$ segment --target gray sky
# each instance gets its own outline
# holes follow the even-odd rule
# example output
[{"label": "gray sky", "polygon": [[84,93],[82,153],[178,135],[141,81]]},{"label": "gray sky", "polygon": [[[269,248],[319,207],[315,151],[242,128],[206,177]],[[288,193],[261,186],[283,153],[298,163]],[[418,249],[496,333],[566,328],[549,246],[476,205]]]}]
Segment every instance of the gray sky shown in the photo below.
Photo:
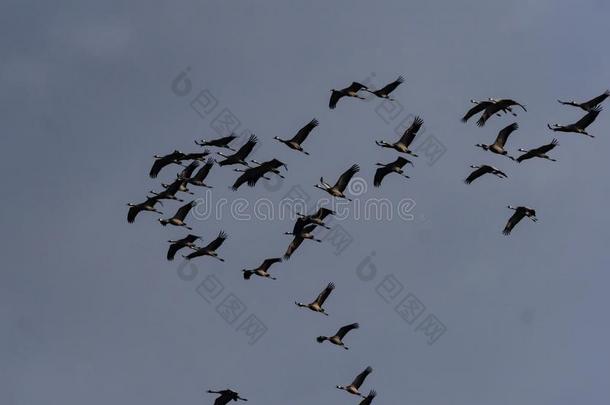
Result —
[{"label": "gray sky", "polygon": [[[556,98],[587,100],[609,87],[610,57],[606,51],[608,1],[507,1],[418,2],[310,1],[297,6],[278,1],[256,2],[56,2],[4,1],[0,7],[2,142],[5,192],[1,201],[4,267],[0,273],[0,390],[3,404],[177,404],[213,403],[204,389],[234,387],[254,404],[358,403],[358,399],[336,390],[369,364],[375,369],[362,390],[377,389],[376,404],[607,404],[610,330],[604,316],[608,304],[608,183],[605,179],[610,122],[606,110],[590,128],[596,139],[556,133],[561,145],[552,152],[559,162],[532,160],[520,165],[472,147],[490,141],[513,117],[493,118],[483,129],[458,122],[472,98],[509,97],[523,102],[529,110],[515,118],[521,127],[508,141],[508,149],[536,147],[553,139],[546,122],[570,123],[582,116],[579,110],[558,105]],[[193,139],[216,136],[210,124],[222,108],[229,108],[246,129],[258,134],[262,144],[253,157],[262,161],[276,156],[288,163],[287,179],[277,191],[261,185],[232,193],[226,188],[238,175],[225,167],[212,169],[213,199],[267,198],[276,203],[293,185],[301,185],[313,199],[324,195],[312,186],[321,175],[331,181],[354,162],[362,165],[360,176],[371,182],[375,162],[393,161],[397,154],[374,146],[374,139],[394,140],[397,121],[387,124],[376,112],[379,101],[342,100],[334,112],[327,109],[329,90],[372,76],[378,86],[404,75],[407,81],[394,94],[404,107],[403,115],[420,114],[427,127],[419,142],[433,134],[447,152],[431,167],[421,155],[410,170],[411,181],[389,176],[381,189],[370,188],[359,198],[413,199],[413,221],[358,221],[352,218],[338,222],[354,239],[338,256],[331,243],[304,243],[290,261],[272,267],[278,281],[242,280],[240,269],[256,267],[264,258],[282,255],[289,242],[290,221],[191,219],[196,232],[208,242],[222,228],[231,236],[220,251],[227,261],[197,260],[198,272],[192,282],[178,276],[179,262],[165,261],[166,240],[184,236],[184,231],[155,224],[156,214],[143,213],[132,226],[126,223],[127,201],[137,202],[175,174],[176,168],[166,168],[156,180],[147,178],[153,155],[177,149],[196,151]],[[314,116],[321,122],[305,145],[312,155],[301,155],[272,140],[272,136],[289,137]],[[536,207],[540,222],[522,221],[508,239],[500,233],[510,213],[506,204]],[[331,280],[338,286],[327,302],[328,317],[298,309],[292,301],[309,301]],[[467,187],[462,181],[474,163],[492,163],[509,173],[507,181],[486,177]],[[313,339],[357,320],[362,327],[347,336],[349,352]],[[410,325],[393,310],[408,293],[418,298],[426,310]],[[225,297],[237,296],[247,310],[231,325],[215,309]],[[219,101],[211,115],[202,119],[188,104],[204,88]],[[238,325],[253,313],[269,329],[253,346]],[[431,314],[443,323],[447,330],[432,346],[417,325]],[[210,274],[225,287],[216,300],[208,304],[195,290]],[[396,300],[386,304],[376,287],[390,274],[404,286]],[[171,81],[188,66],[192,89],[184,98],[171,93]],[[363,282],[356,269],[373,250],[374,280]],[[170,216],[179,204],[167,201],[163,210]]]}]

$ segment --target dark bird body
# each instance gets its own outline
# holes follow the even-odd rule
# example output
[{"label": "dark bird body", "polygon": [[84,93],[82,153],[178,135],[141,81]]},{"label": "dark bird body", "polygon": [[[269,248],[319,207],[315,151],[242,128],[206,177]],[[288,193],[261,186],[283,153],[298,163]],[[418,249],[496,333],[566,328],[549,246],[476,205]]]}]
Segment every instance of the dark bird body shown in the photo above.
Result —
[{"label": "dark bird body", "polygon": [[129,223],[133,223],[136,217],[140,212],[145,211],[154,212],[159,214],[163,214],[155,208],[156,203],[162,204],[159,200],[159,198],[155,196],[156,197],[148,197],[147,200],[142,203],[136,204],[130,203],[126,204],[131,208],[128,211],[127,219]]},{"label": "dark bird body", "polygon": [[227,238],[227,234],[223,231],[221,231],[216,239],[215,239],[206,246],[204,247],[191,247],[195,251],[186,256],[182,256],[188,260],[198,257],[205,256],[210,256],[224,262],[224,259],[219,257],[216,251],[223,243]]},{"label": "dark bird body", "polygon": [[156,178],[160,171],[165,167],[171,164],[179,164],[184,158],[185,154],[177,150],[169,154],[163,156],[155,155],[155,161],[148,175],[152,178]]},{"label": "dark bird body", "polygon": [[207,177],[209,175],[210,171],[214,164],[214,160],[212,158],[208,158],[205,164],[196,172],[194,176],[188,178],[188,183],[197,186],[201,187],[212,188],[211,186],[207,185],[204,181]]},{"label": "dark bird body", "polygon": [[201,237],[195,235],[189,234],[184,238],[177,240],[169,240],[170,246],[167,253],[167,260],[174,260],[175,254],[181,249],[187,247],[192,248],[196,247],[195,246],[194,242]]},{"label": "dark bird body", "polygon": [[157,219],[163,226],[170,224],[176,226],[184,227],[189,230],[193,229],[184,222],[185,218],[193,207],[197,205],[195,201],[191,201],[178,209],[176,213],[173,217],[166,219]]},{"label": "dark bird body", "polygon": [[508,153],[504,148],[506,142],[508,138],[511,133],[519,128],[518,123],[513,123],[500,130],[498,134],[494,143],[490,145],[482,144],[476,144],[475,146],[479,147],[487,151],[493,152],[493,153],[506,156],[513,160],[515,159],[507,154]]},{"label": "dark bird body", "polygon": [[302,145],[301,145],[305,140],[313,129],[319,125],[318,120],[314,118],[307,124],[302,128],[290,139],[282,139],[276,136],[275,139],[283,143],[291,149],[296,150],[305,154],[309,156],[309,153],[303,150]]},{"label": "dark bird body", "polygon": [[360,169],[358,165],[354,164],[346,171],[340,176],[336,184],[333,186],[327,183],[326,184],[321,176],[320,181],[321,184],[314,185],[314,186],[323,190],[330,194],[331,196],[339,198],[345,198],[352,201],[343,194],[348,185],[351,179]]},{"label": "dark bird body", "polygon": [[177,193],[183,189],[185,180],[181,179],[177,179],[169,185],[165,185],[165,190],[159,193],[153,191],[149,191],[154,195],[156,199],[161,200],[163,199],[174,200],[182,202],[185,201],[175,196]]},{"label": "dark bird body", "polygon": [[329,229],[331,228],[325,225],[324,219],[329,215],[333,215],[336,213],[328,208],[321,207],[313,214],[309,215],[297,214],[299,217],[295,223],[293,228],[292,235],[298,235],[306,225],[313,224]]},{"label": "dark bird body", "polygon": [[243,401],[247,401],[247,399],[243,398],[236,392],[229,389],[217,391],[210,390],[206,391],[209,393],[220,394],[220,396],[215,399],[214,405],[225,405],[232,401],[236,401],[240,400]]},{"label": "dark bird body", "polygon": [[496,101],[491,104],[487,105],[481,116],[477,122],[477,125],[481,127],[484,126],[488,119],[494,115],[501,111],[510,111],[513,115],[517,115],[512,112],[512,107],[517,106],[521,107],[525,111],[527,111],[523,105],[511,99],[501,99]]},{"label": "dark bird body", "polygon": [[556,100],[560,103],[564,105],[568,105],[578,107],[587,112],[591,111],[604,101],[604,100],[610,96],[610,90],[606,90],[604,93],[585,102],[578,103],[573,100],[569,101]]},{"label": "dark bird body", "polygon": [[238,137],[233,134],[231,135],[211,140],[207,140],[195,141],[196,144],[203,147],[207,146],[214,147],[225,148],[235,152],[235,150],[229,146],[232,141]]},{"label": "dark bird body", "polygon": [[416,116],[412,124],[405,131],[401,137],[397,142],[393,143],[389,143],[381,140],[375,141],[377,145],[383,147],[387,148],[391,148],[401,153],[405,153],[417,157],[417,155],[408,149],[414,139],[417,133],[423,124],[423,121],[420,117]]},{"label": "dark bird body", "polygon": [[306,238],[317,242],[323,242],[319,239],[316,239],[312,233],[316,226],[315,224],[314,224],[303,227],[299,233],[295,234],[287,232],[285,234],[293,235],[294,237],[292,241],[285,252],[284,259],[289,259],[291,256]]},{"label": "dark bird body", "polygon": [[379,90],[373,91],[367,89],[366,92],[367,91],[371,93],[380,98],[382,98],[387,99],[391,101],[395,101],[395,100],[389,97],[389,94],[395,90],[398,86],[404,82],[404,78],[400,75],[396,80],[388,84]]},{"label": "dark bird body", "polygon": [[360,387],[364,382],[368,375],[373,371],[372,367],[368,366],[362,372],[358,374],[350,384],[346,386],[337,385],[336,388],[343,390],[351,394],[359,396],[364,398],[365,396],[359,392]]},{"label": "dark bird body", "polygon": [[475,180],[480,177],[486,174],[490,173],[500,178],[505,178],[508,176],[504,172],[492,166],[488,165],[483,165],[479,166],[475,165],[471,165],[470,167],[476,169],[463,181],[467,184],[471,184]]},{"label": "dark bird body", "polygon": [[589,134],[585,129],[592,123],[593,123],[601,111],[601,107],[598,106],[593,108],[584,116],[580,120],[575,123],[567,125],[558,125],[560,124],[547,125],[549,129],[559,132],[576,133],[588,136],[592,138],[595,136]]},{"label": "dark bird body", "polygon": [[257,268],[248,270],[249,269],[242,269],[244,279],[249,280],[252,275],[256,275],[260,277],[267,278],[274,280],[277,278],[271,276],[268,271],[271,265],[281,262],[283,260],[280,258],[271,258],[263,261],[261,265]]},{"label": "dark bird body", "polygon": [[276,159],[272,159],[272,160],[261,163],[258,166],[249,168],[245,170],[235,169],[237,171],[243,172],[243,174],[239,176],[231,188],[235,191],[242,185],[245,183],[251,187],[255,186],[259,179],[264,178],[268,180],[268,178],[264,175],[270,172],[276,173],[275,172],[279,173],[278,169],[283,166],[287,166],[284,163]]},{"label": "dark bird body", "polygon": [[354,329],[360,328],[358,323],[354,323],[341,327],[334,336],[326,337],[328,336],[320,336],[316,338],[317,342],[321,343],[327,340],[331,343],[342,347],[347,350],[349,348],[344,344],[343,339],[348,332]]},{"label": "dark bird body", "polygon": [[246,161],[247,157],[251,153],[258,141],[258,139],[255,135],[251,135],[248,140],[243,146],[238,149],[238,151],[231,155],[226,155],[218,151],[217,154],[226,158],[222,161],[218,163],[221,166],[239,164],[250,167]]},{"label": "dark bird body", "polygon": [[295,304],[300,307],[304,307],[309,309],[315,312],[321,313],[328,316],[328,314],[323,307],[323,305],[335,287],[334,283],[331,282],[325,287],[323,291],[319,293],[319,294],[313,302],[306,304],[295,301]]},{"label": "dark bird body", "polygon": [[413,164],[409,160],[402,157],[398,157],[395,161],[386,164],[380,163],[376,163],[377,166],[381,166],[376,170],[374,178],[374,186],[379,187],[387,174],[391,173],[396,173],[406,178],[410,178],[408,175],[404,174],[404,170],[402,168],[408,163]]},{"label": "dark bird body", "polygon": [[525,160],[537,157],[537,158],[541,158],[546,159],[552,161],[556,161],[556,159],[550,158],[547,153],[559,145],[557,139],[553,139],[551,143],[544,145],[534,149],[527,150],[519,148],[519,152],[526,152],[515,160],[520,163]]},{"label": "dark bird body", "polygon": [[357,93],[361,90],[369,90],[366,86],[360,83],[356,82],[352,82],[350,86],[340,90],[332,89],[331,92],[331,96],[329,102],[329,109],[335,109],[338,102],[341,98],[346,97],[350,97],[362,99],[366,99]]},{"label": "dark bird body", "polygon": [[520,222],[523,218],[527,217],[531,219],[533,222],[537,222],[536,211],[533,209],[523,206],[516,207],[508,206],[508,208],[515,211],[513,215],[509,219],[503,231],[503,235],[509,235],[516,224]]}]

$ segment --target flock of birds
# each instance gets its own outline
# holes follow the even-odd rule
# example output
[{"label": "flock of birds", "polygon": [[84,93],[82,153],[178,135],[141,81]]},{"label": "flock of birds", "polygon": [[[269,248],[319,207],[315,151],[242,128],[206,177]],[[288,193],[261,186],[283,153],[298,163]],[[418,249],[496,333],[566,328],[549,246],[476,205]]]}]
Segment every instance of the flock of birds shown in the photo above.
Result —
[{"label": "flock of birds", "polygon": [[[194,194],[189,186],[213,188],[205,182],[213,167],[240,165],[234,171],[241,173],[230,188],[235,191],[245,184],[253,188],[261,178],[269,181],[271,175],[283,176],[281,169],[287,170],[286,164],[277,159],[260,162],[248,158],[259,140],[253,135],[237,150],[230,145],[238,137],[230,135],[218,139],[195,141],[200,147],[225,149],[233,153],[216,152],[222,159],[211,158],[209,148],[200,152],[186,153],[176,150],[164,156],[157,155],[148,176],[155,179],[166,166],[177,165],[183,167],[171,184],[161,184],[164,189],[159,192],[152,191],[143,203],[129,203],[127,221],[132,224],[140,212],[146,211],[162,214],[155,206],[163,205],[162,200],[185,202],[177,193]],[[255,268],[242,270],[244,280],[249,280],[254,276],[275,280],[269,271],[272,265],[290,258],[304,240],[321,241],[315,237],[314,230],[318,227],[330,229],[325,223],[325,218],[336,213],[330,209],[322,207],[312,214],[299,214],[291,232],[284,233],[294,237],[282,257],[268,258]],[[533,149],[518,149],[522,154],[515,158],[504,148],[510,134],[519,128],[518,123],[513,123],[500,130],[493,144],[475,144],[484,150],[507,157],[519,163],[532,158],[539,158],[556,161],[547,154],[558,145],[557,140]],[[227,234],[221,230],[217,237],[205,246],[198,246],[199,236],[190,233],[182,239],[170,240],[166,258],[172,261],[181,249],[190,249],[190,253],[182,256],[188,260],[207,255],[224,262],[217,251],[227,238]],[[610,94],[607,90],[599,96],[582,103],[557,100],[562,104],[578,107],[587,113],[579,120],[569,125],[549,124],[548,129],[559,132],[571,132],[592,137],[587,131],[588,126],[595,121],[601,110],[600,105]],[[511,99],[489,99],[482,101],[471,100],[475,105],[461,118],[464,123],[479,113],[477,125],[482,128],[491,117],[509,113],[515,116],[514,108],[518,107],[527,111],[523,105]],[[377,97],[393,101],[390,95],[404,80],[401,76],[381,89],[372,90],[357,81],[340,90],[332,89],[329,104],[329,109],[335,109],[340,100],[346,98],[365,99],[362,92],[367,92]],[[420,117],[415,117],[411,125],[397,141],[393,142],[379,140],[374,142],[380,147],[392,149],[403,155],[418,156],[409,148],[424,122]],[[361,170],[357,164],[353,164],[339,177],[334,185],[325,182],[323,176],[315,186],[333,197],[351,200],[345,193],[352,177]],[[387,163],[377,163],[373,184],[378,188],[386,176],[392,173],[408,178],[403,169],[408,164],[413,165],[412,161],[403,156],[398,156],[394,161]],[[377,394],[375,390],[370,390],[366,396],[359,391],[367,376],[374,370],[367,366],[349,385],[336,387],[349,393],[363,398],[358,405],[370,405]],[[313,119],[289,139],[273,138],[295,151],[309,155],[303,148],[304,141],[319,124],[318,120]],[[193,199],[178,208],[173,217],[157,219],[161,224],[192,229],[185,220],[196,204]],[[524,217],[537,221],[536,210],[524,206],[509,206],[514,211],[502,232],[507,236]],[[324,304],[336,286],[331,281],[311,303],[294,302],[298,306],[328,316]],[[352,323],[339,328],[333,336],[317,336],[316,341],[320,343],[327,341],[347,350],[344,339],[349,332],[359,328],[359,323]],[[508,177],[503,171],[490,165],[471,165],[474,170],[464,181],[467,185],[486,174],[491,174],[502,179]],[[220,395],[215,399],[214,405],[224,405],[231,401],[248,401],[232,389],[207,392]]]}]

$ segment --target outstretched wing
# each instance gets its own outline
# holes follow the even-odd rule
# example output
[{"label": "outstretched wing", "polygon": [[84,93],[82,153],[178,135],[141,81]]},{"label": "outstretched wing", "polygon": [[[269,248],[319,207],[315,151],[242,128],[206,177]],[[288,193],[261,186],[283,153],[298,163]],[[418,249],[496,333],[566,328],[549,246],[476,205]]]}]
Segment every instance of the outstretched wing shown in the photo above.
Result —
[{"label": "outstretched wing", "polygon": [[188,203],[179,208],[174,216],[175,219],[180,219],[178,220],[183,221],[193,207],[197,205],[195,201],[192,201]]},{"label": "outstretched wing", "polygon": [[214,164],[214,160],[210,157],[206,162],[197,172],[194,176],[193,179],[199,181],[203,181],[208,175],[210,171]]},{"label": "outstretched wing", "polygon": [[378,168],[375,173],[374,180],[374,187],[380,187],[381,184],[385,176],[391,172],[392,170],[389,165],[387,165]]},{"label": "outstretched wing", "polygon": [[495,141],[495,144],[503,148],[508,138],[511,133],[519,128],[519,124],[515,122],[507,126],[501,130],[499,132],[497,137]]},{"label": "outstretched wing", "polygon": [[495,103],[491,103],[487,105],[483,113],[477,122],[477,125],[480,127],[484,126],[487,120],[492,116],[502,109],[501,106],[499,106],[497,102]]},{"label": "outstretched wing", "polygon": [[413,122],[410,126],[404,133],[401,138],[399,142],[403,144],[408,147],[412,142],[423,123],[423,120],[418,116],[416,116]]},{"label": "outstretched wing", "polygon": [[204,249],[208,251],[214,251],[218,249],[223,243],[227,238],[227,234],[224,231],[220,231],[218,237],[208,244]]},{"label": "outstretched wing", "polygon": [[466,122],[473,116],[477,114],[486,109],[488,105],[493,104],[491,101],[481,101],[483,102],[479,102],[473,107],[462,117],[461,121],[465,123]]},{"label": "outstretched wing", "polygon": [[485,165],[477,169],[472,172],[464,181],[466,184],[470,184],[475,180],[485,174],[490,172],[491,171],[489,166]]},{"label": "outstretched wing", "polygon": [[317,218],[316,219],[322,220],[327,216],[330,214],[333,214],[334,216],[335,212],[334,211],[327,208],[321,207],[320,207],[317,212],[310,216],[313,218]]},{"label": "outstretched wing", "polygon": [[260,267],[261,267],[261,269],[267,270],[272,264],[277,263],[282,261],[282,258],[271,258],[264,260]]},{"label": "outstretched wing", "polygon": [[411,163],[412,165],[411,161],[401,156],[399,156],[395,161],[390,164],[391,166],[400,168],[404,167],[407,163]]},{"label": "outstretched wing", "polygon": [[347,186],[353,175],[357,173],[360,169],[358,165],[354,164],[346,171],[340,176],[335,186],[339,191],[343,192]]},{"label": "outstretched wing", "polygon": [[373,399],[375,398],[377,394],[375,390],[371,390],[367,396],[358,404],[361,405],[369,405],[371,404]]},{"label": "outstretched wing", "polygon": [[297,132],[297,134],[290,140],[299,144],[300,144],[304,141],[313,129],[319,125],[319,124],[318,120],[314,118],[307,124]]},{"label": "outstretched wing", "polygon": [[299,235],[307,224],[311,223],[311,221],[310,217],[300,217],[296,220],[292,233],[294,235]]},{"label": "outstretched wing", "polygon": [[597,106],[601,103],[608,97],[610,96],[610,90],[606,90],[604,93],[590,100],[589,100],[582,104],[586,109],[591,109]]},{"label": "outstretched wing", "polygon": [[535,148],[534,150],[530,150],[526,152],[515,159],[519,163],[537,156]]},{"label": "outstretched wing", "polygon": [[599,107],[599,106],[592,109],[583,117],[577,122],[572,125],[577,128],[586,129],[591,123],[595,121],[595,120],[603,108]]},{"label": "outstretched wing", "polygon": [[231,395],[230,395],[223,393],[220,397],[216,398],[215,402],[214,400],[214,405],[225,405],[229,403],[232,399]]},{"label": "outstretched wing", "polygon": [[351,330],[359,328],[359,324],[358,323],[354,323],[342,327],[339,329],[336,335],[341,339]]},{"label": "outstretched wing", "polygon": [[239,176],[231,188],[235,192],[242,184],[247,183],[251,187],[255,186],[256,182],[264,175],[265,171],[261,165],[256,167],[245,170],[243,174]]},{"label": "outstretched wing", "polygon": [[183,179],[187,179],[190,178],[195,169],[199,166],[199,162],[196,160],[194,160],[185,168],[181,171],[178,177]]},{"label": "outstretched wing", "polygon": [[504,236],[505,235],[509,235],[516,224],[524,218],[525,214],[525,210],[518,208],[514,213],[509,219],[503,231]]},{"label": "outstretched wing", "polygon": [[316,302],[321,306],[323,305],[325,301],[328,297],[335,287],[334,283],[330,282],[325,288],[317,297],[315,301]]},{"label": "outstretched wing", "polygon": [[240,160],[245,160],[247,157],[252,151],[254,147],[257,143],[258,139],[255,135],[251,135],[248,140],[236,153],[231,156]]},{"label": "outstretched wing", "polygon": [[170,158],[166,156],[166,157],[159,158],[155,160],[149,172],[149,176],[152,178],[156,178],[160,171],[166,166],[172,163],[173,159]]},{"label": "outstretched wing", "polygon": [[350,86],[344,89],[343,91],[347,93],[351,92],[355,92],[359,91],[363,89],[368,89],[367,86],[364,85],[358,82],[352,82]]},{"label": "outstretched wing", "polygon": [[537,154],[545,154],[553,149],[557,146],[559,145],[558,140],[554,138],[550,143],[539,147],[534,150]]},{"label": "outstretched wing", "polygon": [[368,375],[373,371],[372,367],[368,366],[366,369],[356,376],[354,380],[351,385],[356,386],[354,387],[359,388],[363,383]]},{"label": "outstretched wing", "polygon": [[167,254],[167,260],[171,261],[174,260],[175,255],[178,251],[184,247],[185,247],[185,245],[181,243],[171,243],[169,247]]},{"label": "outstretched wing", "polygon": [[209,146],[226,146],[232,141],[238,137],[232,133],[231,135],[219,138],[207,142],[205,143]]},{"label": "outstretched wing", "polygon": [[343,93],[339,91],[333,90],[329,101],[329,108],[331,109],[335,109],[338,101],[345,95]]},{"label": "outstretched wing", "polygon": [[299,237],[300,236],[295,236],[285,252],[284,259],[289,259],[291,256],[301,244],[303,242],[303,238]]},{"label": "outstretched wing", "polygon": [[128,214],[127,217],[128,223],[132,223],[134,222],[136,217],[139,213],[141,210],[142,209],[138,206],[133,206],[128,210]]},{"label": "outstretched wing", "polygon": [[393,91],[401,84],[404,82],[404,78],[400,75],[396,80],[388,84],[382,88],[374,92],[372,92],[376,95],[388,95]]}]

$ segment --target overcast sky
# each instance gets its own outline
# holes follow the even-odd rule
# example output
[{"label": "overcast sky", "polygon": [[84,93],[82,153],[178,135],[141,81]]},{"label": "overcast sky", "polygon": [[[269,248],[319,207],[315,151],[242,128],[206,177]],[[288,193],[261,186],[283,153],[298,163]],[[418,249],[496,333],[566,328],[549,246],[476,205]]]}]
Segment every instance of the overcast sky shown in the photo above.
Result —
[{"label": "overcast sky", "polygon": [[[333,388],[348,383],[368,364],[375,369],[361,389],[378,391],[374,404],[535,405],[607,404],[610,391],[608,244],[610,186],[607,180],[610,112],[604,110],[589,130],[596,138],[549,132],[545,123],[574,123],[584,112],[556,103],[556,99],[588,100],[610,86],[610,57],[607,52],[609,2],[597,1],[369,1],[247,2],[235,1],[39,2],[6,0],[0,6],[0,93],[4,186],[0,207],[3,229],[0,281],[0,402],[8,405],[197,404],[214,402],[205,389],[235,388],[253,404],[357,404],[359,399]],[[262,142],[251,158],[265,160],[276,157],[288,164],[285,181],[232,191],[227,188],[239,174],[226,167],[214,167],[207,181],[214,187],[209,202],[267,199],[275,206],[296,185],[315,202],[325,194],[312,186],[322,176],[330,182],[356,162],[367,185],[353,205],[371,198],[412,201],[411,220],[371,221],[350,216],[332,223],[334,233],[321,233],[324,243],[306,241],[290,260],[271,267],[278,280],[243,280],[241,269],[257,267],[264,258],[282,256],[289,242],[290,219],[237,219],[225,211],[220,218],[188,219],[206,244],[223,228],[230,236],[219,252],[226,262],[200,257],[194,269],[164,260],[168,240],[185,236],[185,230],[157,224],[157,214],[143,212],[132,225],[126,222],[127,202],[137,202],[175,176],[177,166],[165,168],[156,180],[147,176],[155,154],[199,150],[193,140],[217,137],[217,116],[231,112],[237,133],[255,132]],[[380,189],[370,187],[376,163],[395,160],[397,153],[375,146],[374,139],[396,140],[395,127],[419,114],[426,125],[414,145],[431,144],[442,153],[415,157],[409,180],[389,175]],[[474,147],[476,143],[492,143],[499,129],[515,121],[521,126],[508,140],[507,149],[534,148],[559,138],[553,162],[537,159],[518,164]],[[379,87],[400,75],[407,79],[395,92],[396,104],[342,99],[335,111],[328,110],[329,91],[357,80]],[[490,120],[484,128],[458,121],[474,99],[511,97],[524,103],[529,111]],[[292,151],[271,138],[288,138],[315,116],[321,122],[304,144],[311,156]],[[510,213],[507,204],[535,207],[540,222],[522,221],[508,238],[500,233]],[[330,280],[338,286],[327,302],[328,317],[295,307],[294,301],[311,301]],[[472,163],[495,164],[509,175],[505,181],[488,175],[468,186],[463,183]],[[362,326],[345,337],[350,351],[314,339],[353,321]],[[190,106],[203,95],[210,103],[201,115]],[[251,320],[259,320],[264,334],[248,335]],[[161,209],[170,217],[180,204],[168,200]],[[404,303],[417,303],[418,312],[398,314]],[[445,333],[426,334],[433,322]],[[238,312],[227,312],[225,304],[238,302]],[[205,190],[193,188],[197,198],[206,198]],[[339,249],[337,240],[352,240]]]}]

